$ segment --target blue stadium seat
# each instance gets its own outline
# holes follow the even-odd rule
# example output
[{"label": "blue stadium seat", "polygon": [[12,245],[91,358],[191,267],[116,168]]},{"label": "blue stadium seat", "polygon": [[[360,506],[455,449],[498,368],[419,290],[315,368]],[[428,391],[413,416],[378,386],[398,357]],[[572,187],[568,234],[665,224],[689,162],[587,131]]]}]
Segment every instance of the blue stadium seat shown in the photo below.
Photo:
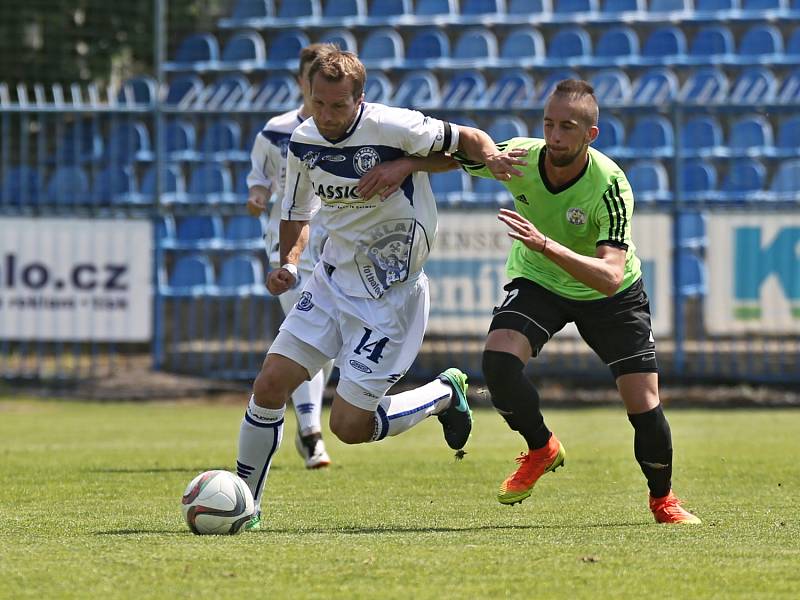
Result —
[{"label": "blue stadium seat", "polygon": [[632,64],[639,53],[639,40],[634,30],[627,26],[617,26],[605,30],[600,36],[594,50],[594,58],[592,62],[594,66],[610,66]]},{"label": "blue stadium seat", "polygon": [[128,106],[141,105],[151,105],[155,102],[157,93],[155,80],[147,76],[141,76],[128,79],[122,83],[121,88],[117,95],[117,103]]},{"label": "blue stadium seat", "polygon": [[656,29],[650,33],[643,43],[641,54],[642,63],[654,65],[671,65],[686,61],[687,53],[687,43],[685,35],[681,29],[671,26]]},{"label": "blue stadium seat", "polygon": [[693,64],[705,65],[709,64],[730,62],[735,60],[734,56],[735,48],[733,34],[727,26],[710,25],[699,29],[693,37],[688,51],[689,61]]},{"label": "blue stadium seat", "polygon": [[155,230],[155,236],[163,242],[166,241],[169,243],[173,242],[175,237],[175,221],[172,215],[166,214],[168,215],[160,215],[155,217],[153,221]]},{"label": "blue stadium seat", "polygon": [[498,142],[508,140],[515,137],[528,137],[528,128],[524,121],[518,117],[514,116],[501,116],[494,119],[488,126],[486,131],[492,139]]},{"label": "blue stadium seat", "polygon": [[757,18],[762,19],[770,14],[769,13],[781,10],[785,8],[786,4],[785,0],[741,0],[741,6],[742,12],[746,14],[749,13]]},{"label": "blue stadium seat", "polygon": [[[174,164],[167,164],[162,174],[162,189],[161,202],[165,204],[171,204],[176,202],[185,200],[186,190],[184,178],[181,170],[179,166]],[[148,167],[143,176],[140,190],[138,198],[138,203],[150,204],[154,203],[156,199],[156,166],[155,164]]]},{"label": "blue stadium seat", "polygon": [[275,16],[275,9],[273,0],[237,0],[230,18],[228,21],[234,26],[252,25],[253,21],[260,22],[267,18]]},{"label": "blue stadium seat", "polygon": [[[234,187],[234,194],[242,200],[248,196],[249,188],[247,182],[247,177],[251,169],[251,165],[249,164],[242,163],[234,167],[234,179],[233,183]],[[252,138],[255,139],[255,134]]]},{"label": "blue stadium seat", "polygon": [[179,217],[176,221],[176,232],[174,242],[171,246],[176,249],[196,249],[220,247],[223,233],[221,219],[216,215],[193,215]]},{"label": "blue stadium seat", "polygon": [[553,12],[555,17],[566,17],[567,20],[572,21],[576,20],[576,13],[594,13],[599,12],[599,5],[598,0],[553,0]]},{"label": "blue stadium seat", "polygon": [[717,189],[717,172],[715,167],[710,163],[706,161],[693,159],[684,161],[681,168],[681,191],[682,199],[689,202],[698,202],[713,201],[719,198],[719,193]]},{"label": "blue stadium seat", "polygon": [[633,152],[634,156],[641,157],[645,156],[656,157],[665,157],[673,155],[674,147],[674,136],[671,122],[663,116],[657,115],[653,116],[647,115],[638,118],[628,136],[627,145]]},{"label": "blue stadium seat", "polygon": [[222,110],[235,108],[247,98],[250,88],[249,82],[244,76],[236,74],[224,76],[203,89],[193,103],[193,107],[201,109]]},{"label": "blue stadium seat", "polygon": [[671,71],[667,69],[654,69],[646,72],[634,81],[632,92],[632,102],[641,105],[663,105],[672,101],[677,97],[678,91],[678,81],[676,75]]},{"label": "blue stadium seat", "polygon": [[406,66],[414,68],[428,68],[445,65],[449,61],[450,55],[450,45],[449,40],[445,34],[439,29],[423,29],[415,34],[411,39],[406,50]]},{"label": "blue stadium seat", "polygon": [[783,104],[790,104],[795,103],[800,104],[800,69],[796,69],[784,77],[774,100]]},{"label": "blue stadium seat", "polygon": [[395,92],[392,102],[393,105],[401,107],[420,109],[425,108],[436,108],[440,106],[441,102],[441,98],[438,81],[430,72],[424,71],[410,73],[402,79]]},{"label": "blue stadium seat", "polygon": [[778,156],[787,157],[796,156],[800,155],[800,116],[792,116],[780,122],[777,135],[776,152]]},{"label": "blue stadium seat", "polygon": [[274,74],[269,76],[261,83],[252,100],[252,107],[256,110],[263,110],[286,111],[297,107],[301,101],[301,92],[298,84],[293,76],[282,74]]},{"label": "blue stadium seat", "polygon": [[783,41],[781,33],[775,26],[769,25],[755,25],[749,29],[741,36],[738,50],[739,60],[747,60],[765,63],[771,63],[783,53]]},{"label": "blue stadium seat", "polygon": [[55,160],[58,165],[75,165],[99,161],[103,155],[103,140],[95,123],[90,119],[80,119],[66,125],[62,135],[57,138]]},{"label": "blue stadium seat", "polygon": [[370,22],[377,24],[386,24],[404,16],[413,14],[412,0],[381,0],[376,2],[374,1],[369,3],[368,12]]},{"label": "blue stadium seat", "polygon": [[707,232],[707,217],[704,213],[692,211],[682,211],[677,214],[677,227],[678,247],[684,249],[701,250],[707,247],[708,243]]},{"label": "blue stadium seat", "polygon": [[800,59],[800,27],[796,27],[789,36],[784,52],[788,61],[796,64]]},{"label": "blue stadium seat", "polygon": [[266,61],[266,51],[263,38],[257,32],[241,32],[234,35],[224,46],[221,57],[221,67],[229,69],[234,69],[247,71],[261,67],[263,67]]},{"label": "blue stadium seat", "polygon": [[621,121],[616,117],[609,114],[601,115],[598,124],[599,132],[598,136],[592,144],[594,148],[612,157],[622,153],[625,146],[625,130]]},{"label": "blue stadium seat", "polygon": [[496,108],[527,107],[534,103],[535,95],[535,89],[533,80],[524,70],[505,72],[501,77],[491,84],[485,96],[486,100],[485,105],[490,108]]},{"label": "blue stadium seat", "polygon": [[397,31],[391,28],[381,28],[371,30],[363,41],[360,57],[364,64],[370,67],[378,69],[385,68],[390,68],[397,65],[403,60],[405,53],[403,39]]},{"label": "blue stadium seat", "polygon": [[345,24],[358,21],[366,17],[367,13],[366,0],[324,0],[322,14],[323,18],[333,21],[339,24]]},{"label": "blue stadium seat", "polygon": [[222,294],[240,296],[245,295],[266,295],[265,280],[261,262],[251,255],[236,255],[228,258],[221,265],[219,276],[216,281],[217,292]]},{"label": "blue stadium seat", "polygon": [[509,16],[513,18],[522,18],[527,22],[532,15],[550,15],[552,12],[552,0],[507,0],[507,4],[506,11]]},{"label": "blue stadium seat", "polygon": [[728,141],[732,154],[748,156],[768,156],[773,155],[775,150],[773,132],[771,124],[766,118],[760,115],[748,115],[737,119],[732,123]]},{"label": "blue stadium seat", "polygon": [[187,196],[188,202],[199,204],[213,204],[239,201],[233,190],[233,186],[230,173],[227,167],[211,163],[197,165],[192,169]]},{"label": "blue stadium seat", "polygon": [[322,12],[319,0],[291,0],[289,1],[281,1],[278,6],[277,18],[289,21],[295,21],[299,19],[310,20],[321,17]]},{"label": "blue stadium seat", "polygon": [[579,27],[566,27],[560,29],[550,38],[547,48],[547,59],[549,64],[556,65],[563,64],[567,65],[576,64],[580,64],[591,58],[592,50],[591,39],[587,31]]},{"label": "blue stadium seat", "polygon": [[330,43],[345,51],[353,52],[354,54],[358,54],[358,45],[355,37],[351,32],[346,29],[340,28],[329,30],[322,33],[318,41],[322,43]]},{"label": "blue stadium seat", "polygon": [[392,83],[384,74],[377,70],[368,73],[364,91],[366,101],[387,104],[391,102],[394,88]]},{"label": "blue stadium seat", "polygon": [[644,0],[606,0],[602,2],[601,11],[605,15],[617,15],[621,13],[637,13],[642,16],[646,10],[646,4]]},{"label": "blue stadium seat", "polygon": [[498,47],[497,40],[492,32],[484,28],[466,29],[458,38],[453,49],[453,66],[482,68],[493,64],[498,56]]},{"label": "blue stadium seat", "polygon": [[617,69],[611,69],[609,70],[601,71],[593,75],[590,81],[599,104],[603,107],[617,105],[623,105],[628,103],[631,97],[632,90],[631,83],[627,75],[624,71]]},{"label": "blue stadium seat", "polygon": [[455,73],[443,87],[441,104],[444,109],[456,109],[479,106],[483,103],[487,89],[486,81],[483,75],[478,71],[471,70]]},{"label": "blue stadium seat", "polygon": [[465,16],[466,18],[474,16],[480,18],[498,16],[505,14],[505,0],[460,0],[460,11],[463,21]]},{"label": "blue stadium seat", "polygon": [[682,103],[689,104],[710,105],[724,102],[728,99],[729,82],[724,73],[715,67],[708,67],[696,71],[689,76],[680,92],[679,99]]},{"label": "blue stadium seat", "polygon": [[242,149],[241,127],[237,121],[231,119],[211,121],[206,128],[201,141],[200,149],[206,160],[224,161],[229,160],[245,160],[249,159],[249,153]]},{"label": "blue stadium seat", "polygon": [[705,265],[697,254],[687,249],[678,250],[678,290],[681,295],[685,297],[693,297],[704,296],[707,292],[707,274]]},{"label": "blue stadium seat", "polygon": [[658,161],[643,161],[634,162],[626,171],[628,180],[634,195],[635,201],[640,202],[665,201],[673,199],[669,187],[669,179],[665,167]]},{"label": "blue stadium seat", "polygon": [[232,248],[244,248],[259,249],[264,247],[263,234],[263,229],[260,219],[247,215],[234,215],[229,218],[224,229],[224,238],[226,246]]},{"label": "blue stadium seat", "polygon": [[183,70],[201,71],[218,68],[220,56],[218,40],[212,33],[197,33],[183,39],[176,50],[174,60],[164,64],[165,70]]},{"label": "blue stadium seat", "polygon": [[75,166],[63,166],[55,169],[49,180],[43,200],[51,204],[74,205],[88,205],[91,199],[89,181],[83,169]]},{"label": "blue stadium seat", "polygon": [[739,0],[694,0],[695,17],[711,18],[720,20],[728,18],[731,12],[739,9],[740,4]]},{"label": "blue stadium seat", "polygon": [[269,66],[276,68],[282,68],[295,69],[299,64],[299,54],[302,49],[309,45],[310,41],[308,37],[303,31],[297,30],[280,31],[271,39],[267,55],[267,62]]},{"label": "blue stadium seat", "polygon": [[179,257],[172,267],[167,285],[162,285],[161,294],[172,297],[194,297],[206,295],[214,289],[213,284],[214,278],[212,266],[208,258],[202,255],[192,255]]},{"label": "blue stadium seat", "polygon": [[445,202],[451,204],[456,204],[469,199],[470,193],[470,177],[460,169],[439,173],[434,173],[430,175],[430,182],[433,193],[438,202]]},{"label": "blue stadium seat", "polygon": [[132,171],[129,167],[109,166],[95,173],[92,185],[92,203],[96,206],[116,205],[130,203],[136,199],[138,192],[135,180]]},{"label": "blue stadium seat", "polygon": [[546,56],[545,43],[541,33],[532,27],[525,26],[511,30],[501,44],[499,53],[500,63],[507,66],[522,67],[540,64]]},{"label": "blue stadium seat", "polygon": [[746,105],[755,105],[764,103],[768,103],[774,100],[777,88],[777,81],[773,73],[765,68],[755,67],[746,70],[741,73],[734,82],[731,88],[728,99],[730,103]]},{"label": "blue stadium seat", "polygon": [[457,0],[415,0],[414,15],[429,17],[435,16],[450,15],[456,15],[459,13]]},{"label": "blue stadium seat", "polygon": [[12,206],[16,207],[31,206],[36,204],[40,201],[41,193],[40,171],[26,165],[7,167],[0,180],[0,207]]},{"label": "blue stadium seat", "polygon": [[652,13],[681,13],[691,11],[692,7],[692,0],[649,0],[648,11]]},{"label": "blue stadium seat", "polygon": [[115,122],[110,131],[104,154],[105,159],[109,164],[126,165],[134,161],[152,161],[154,157],[151,147],[148,129],[142,122]]},{"label": "blue stadium seat", "polygon": [[474,177],[472,180],[472,193],[471,200],[475,202],[494,204],[508,204],[514,201],[510,194],[502,184],[498,180],[490,178],[482,178]]},{"label": "blue stadium seat", "polygon": [[781,162],[772,180],[770,187],[770,195],[771,199],[785,201],[789,200],[794,201],[800,200],[800,160],[794,160]]},{"label": "blue stadium seat", "polygon": [[681,140],[683,155],[687,157],[702,157],[727,155],[728,150],[724,144],[721,124],[716,117],[703,115],[688,119],[681,127]]},{"label": "blue stadium seat", "polygon": [[760,161],[748,158],[740,158],[729,162],[726,174],[723,179],[720,187],[721,193],[721,199],[729,201],[741,201],[759,199],[763,196],[763,190],[765,189],[766,169]]},{"label": "blue stadium seat", "polygon": [[203,89],[203,83],[199,76],[192,74],[186,74],[173,79],[169,85],[165,103],[172,106],[185,106],[194,102]]},{"label": "blue stadium seat", "polygon": [[580,79],[577,73],[571,70],[558,69],[558,70],[550,71],[540,86],[537,97],[536,105],[543,105],[552,92],[560,81],[567,79]]},{"label": "blue stadium seat", "polygon": [[165,128],[165,148],[168,160],[177,161],[186,160],[190,161],[199,159],[200,156],[197,150],[197,143],[195,126],[192,122],[180,119],[167,121]]}]

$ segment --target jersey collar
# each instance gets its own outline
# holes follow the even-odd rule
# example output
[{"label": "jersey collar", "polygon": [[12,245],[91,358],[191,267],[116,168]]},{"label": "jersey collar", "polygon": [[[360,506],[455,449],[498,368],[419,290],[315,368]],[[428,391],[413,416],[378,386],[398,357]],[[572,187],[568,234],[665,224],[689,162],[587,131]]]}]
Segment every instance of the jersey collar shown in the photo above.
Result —
[{"label": "jersey collar", "polygon": [[553,194],[557,194],[569,188],[579,181],[588,168],[590,158],[587,153],[587,158],[586,163],[581,171],[572,179],[560,186],[554,186],[549,180],[546,174],[545,164],[546,146],[543,146],[540,152],[538,163],[538,167],[541,180],[548,191]]}]

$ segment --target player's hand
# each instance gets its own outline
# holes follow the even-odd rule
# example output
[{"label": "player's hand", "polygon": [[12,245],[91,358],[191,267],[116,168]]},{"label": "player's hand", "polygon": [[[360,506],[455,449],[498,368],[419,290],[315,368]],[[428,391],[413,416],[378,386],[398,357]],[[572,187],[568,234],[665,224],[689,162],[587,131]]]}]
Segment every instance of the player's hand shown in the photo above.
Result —
[{"label": "player's hand", "polygon": [[511,150],[490,155],[485,158],[484,162],[486,166],[496,179],[503,181],[510,181],[514,175],[520,177],[524,174],[514,167],[515,165],[526,166],[528,161],[522,159],[528,155],[527,149],[517,148]]},{"label": "player's hand", "polygon": [[280,267],[269,272],[266,285],[269,292],[274,295],[279,295],[293,288],[296,283],[296,278],[287,269]]},{"label": "player's hand", "polygon": [[547,238],[529,221],[524,217],[513,211],[501,208],[497,218],[512,230],[506,233],[512,238],[521,241],[525,246],[534,251],[543,252]]},{"label": "player's hand", "polygon": [[251,194],[247,200],[247,209],[249,214],[254,217],[258,217],[262,212],[266,212],[267,207],[266,204],[266,200],[262,196],[255,194]]},{"label": "player's hand", "polygon": [[412,173],[412,164],[407,160],[402,158],[378,164],[361,177],[357,187],[358,192],[361,198],[367,199],[377,194],[384,200],[393,193],[398,190],[403,181]]}]

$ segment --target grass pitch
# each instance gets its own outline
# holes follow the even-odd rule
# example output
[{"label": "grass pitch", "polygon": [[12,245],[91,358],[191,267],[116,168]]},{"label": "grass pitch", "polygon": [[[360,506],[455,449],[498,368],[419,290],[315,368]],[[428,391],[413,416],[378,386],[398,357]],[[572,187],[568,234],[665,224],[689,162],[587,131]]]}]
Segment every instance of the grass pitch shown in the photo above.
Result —
[{"label": "grass pitch", "polygon": [[439,424],[434,418],[401,436],[368,446],[347,446],[325,436],[335,465],[325,471],[305,471],[292,445],[295,426],[289,410],[283,446],[276,458],[268,484],[262,530],[229,537],[193,536],[183,524],[179,503],[185,485],[199,472],[212,468],[233,469],[242,406],[195,404],[92,404],[0,399],[0,598],[501,598],[800,598],[800,410],[668,410],[675,448],[675,491],[705,523],[699,527],[655,525],[648,510],[645,482],[632,456],[632,431],[621,408],[546,411],[547,421],[568,450],[566,468],[543,477],[530,499],[511,508],[496,503],[495,492],[523,445],[494,412],[480,409],[466,459],[457,463],[442,441]]}]

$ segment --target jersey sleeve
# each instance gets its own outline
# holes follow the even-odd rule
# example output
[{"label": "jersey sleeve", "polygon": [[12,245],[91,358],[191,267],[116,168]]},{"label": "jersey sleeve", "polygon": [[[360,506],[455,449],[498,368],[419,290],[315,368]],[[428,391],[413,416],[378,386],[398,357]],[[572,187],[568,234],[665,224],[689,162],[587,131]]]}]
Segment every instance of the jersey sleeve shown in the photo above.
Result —
[{"label": "jersey sleeve", "polygon": [[270,189],[272,179],[276,172],[270,150],[272,145],[267,138],[259,132],[254,142],[250,157],[251,161],[251,169],[247,177],[247,187],[251,188],[257,185]]},{"label": "jersey sleeve", "polygon": [[426,156],[435,152],[455,152],[458,146],[458,127],[454,124],[427,116],[417,111],[397,108],[391,108],[382,114],[380,120],[381,127],[392,140],[399,141],[399,147],[409,155]]},{"label": "jersey sleeve", "polygon": [[319,200],[314,193],[313,187],[302,163],[294,153],[290,150],[287,157],[287,169],[285,189],[283,193],[281,219],[292,221],[309,221],[319,208]]},{"label": "jersey sleeve", "polygon": [[634,200],[630,184],[624,176],[618,176],[603,193],[600,205],[597,211],[598,231],[597,245],[608,245],[622,249],[627,251],[631,238],[631,219],[633,212]]},{"label": "jersey sleeve", "polygon": [[[477,177],[494,179],[494,176],[484,163],[474,161],[465,156],[460,150],[452,155],[453,157],[468,174]],[[501,142],[497,142],[496,147],[498,152],[503,152],[512,149],[513,145],[513,139]]]}]

